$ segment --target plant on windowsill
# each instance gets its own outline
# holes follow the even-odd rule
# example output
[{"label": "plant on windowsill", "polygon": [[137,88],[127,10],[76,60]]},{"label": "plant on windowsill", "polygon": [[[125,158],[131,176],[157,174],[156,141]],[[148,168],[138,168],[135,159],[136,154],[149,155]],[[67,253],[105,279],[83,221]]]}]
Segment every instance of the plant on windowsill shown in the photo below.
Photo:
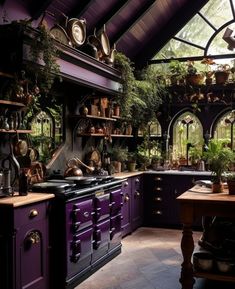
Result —
[{"label": "plant on windowsill", "polygon": [[218,64],[214,74],[215,76],[215,80],[216,84],[220,85],[224,85],[228,80],[231,70],[229,64]]},{"label": "plant on windowsill", "polygon": [[214,75],[214,71],[212,70],[211,66],[215,64],[216,63],[212,60],[214,59],[208,58],[203,58],[201,62],[201,63],[205,65],[205,69],[204,74],[205,72],[206,79],[205,81],[206,85],[211,85],[213,81],[212,76]]},{"label": "plant on windowsill", "polygon": [[227,142],[220,140],[211,139],[209,142],[207,150],[203,155],[205,159],[209,166],[209,168],[212,173],[212,180],[213,184],[212,187],[212,191],[215,193],[219,193],[223,191],[222,178],[223,174],[227,171],[234,160],[235,158],[234,153],[231,149],[227,147]]},{"label": "plant on windowsill", "polygon": [[136,170],[136,166],[137,156],[136,152],[128,152],[127,163],[127,165],[128,171],[133,172]]},{"label": "plant on windowsill", "polygon": [[203,84],[205,79],[205,75],[201,72],[199,73],[197,70],[197,69],[194,64],[194,61],[189,61],[188,59],[187,63],[187,67],[186,84],[189,85],[194,86],[198,85],[202,85]]},{"label": "plant on windowsill", "polygon": [[181,85],[185,83],[185,77],[187,72],[186,68],[185,63],[183,63],[178,60],[171,60],[168,66],[169,73],[171,82],[171,85]]},{"label": "plant on windowsill", "polygon": [[126,160],[127,160],[128,156],[128,150],[127,148],[123,148],[118,146],[114,146],[111,150],[110,155],[111,153],[111,160],[112,160],[115,172],[118,173],[122,171],[123,169],[123,165]]}]

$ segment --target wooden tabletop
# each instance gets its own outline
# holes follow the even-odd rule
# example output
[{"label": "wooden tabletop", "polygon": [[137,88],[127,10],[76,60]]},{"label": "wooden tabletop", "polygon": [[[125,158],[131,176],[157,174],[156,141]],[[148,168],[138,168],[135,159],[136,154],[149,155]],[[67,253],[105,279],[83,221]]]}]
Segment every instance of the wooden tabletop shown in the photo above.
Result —
[{"label": "wooden tabletop", "polygon": [[54,194],[40,193],[29,193],[29,194],[25,196],[21,196],[17,195],[17,194],[12,197],[5,197],[0,199],[0,206],[6,206],[17,207],[33,203],[39,202],[53,198],[54,198]]}]

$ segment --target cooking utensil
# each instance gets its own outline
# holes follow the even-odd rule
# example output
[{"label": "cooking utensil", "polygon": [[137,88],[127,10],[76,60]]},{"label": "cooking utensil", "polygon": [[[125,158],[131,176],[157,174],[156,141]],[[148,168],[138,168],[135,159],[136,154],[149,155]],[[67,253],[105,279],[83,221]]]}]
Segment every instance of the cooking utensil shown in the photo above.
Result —
[{"label": "cooking utensil", "polygon": [[13,151],[13,147],[11,143],[10,144],[10,152],[7,156],[7,157],[3,159],[1,165],[3,169],[7,169],[11,170],[11,177],[13,174],[13,177],[11,181],[11,186],[13,187],[15,183],[19,176],[20,168],[20,166],[17,160],[14,155]]},{"label": "cooking utensil", "polygon": [[106,57],[110,55],[110,45],[107,33],[106,32],[105,25],[104,25],[102,30],[101,33],[100,32],[97,36],[97,38],[100,40],[102,52],[103,56],[107,56]]},{"label": "cooking utensil", "polygon": [[82,165],[86,168],[91,172],[92,172],[96,169],[94,168],[96,167],[88,166],[84,163],[78,158],[76,158],[77,163],[81,164]]},{"label": "cooking utensil", "polygon": [[15,145],[14,146],[14,152],[16,156],[25,156],[27,153],[28,149],[28,145],[26,141],[19,138],[19,134],[17,132],[16,137],[17,135],[17,141]]},{"label": "cooking utensil", "polygon": [[100,41],[97,37],[95,33],[96,33],[96,29],[94,29],[94,33],[93,35],[89,35],[87,40],[88,44],[89,44],[96,48],[95,58],[97,59],[101,59],[103,55],[102,52],[102,46]]},{"label": "cooking utensil", "polygon": [[90,152],[87,154],[86,158],[89,163],[94,163],[95,166],[99,166],[101,163],[101,157],[100,153],[98,149],[92,148]]},{"label": "cooking utensil", "polygon": [[64,177],[75,176],[82,176],[83,174],[82,170],[78,167],[78,163],[76,159],[77,158],[71,158],[73,159],[69,159],[66,164],[67,166],[67,167],[64,173]]},{"label": "cooking utensil", "polygon": [[66,30],[70,39],[71,39],[72,44],[77,47],[81,46],[85,41],[86,37],[86,20],[84,19],[71,18],[70,20],[69,18],[67,25]]}]

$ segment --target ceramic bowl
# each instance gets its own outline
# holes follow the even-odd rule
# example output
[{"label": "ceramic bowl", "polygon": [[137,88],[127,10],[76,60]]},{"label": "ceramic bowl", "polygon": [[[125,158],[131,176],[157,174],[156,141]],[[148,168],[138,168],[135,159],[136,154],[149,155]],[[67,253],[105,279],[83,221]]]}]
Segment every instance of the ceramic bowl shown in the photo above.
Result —
[{"label": "ceramic bowl", "polygon": [[193,255],[193,263],[195,270],[200,271],[210,271],[214,268],[213,267],[214,262],[212,253],[205,251],[201,251],[199,252],[195,252]]}]

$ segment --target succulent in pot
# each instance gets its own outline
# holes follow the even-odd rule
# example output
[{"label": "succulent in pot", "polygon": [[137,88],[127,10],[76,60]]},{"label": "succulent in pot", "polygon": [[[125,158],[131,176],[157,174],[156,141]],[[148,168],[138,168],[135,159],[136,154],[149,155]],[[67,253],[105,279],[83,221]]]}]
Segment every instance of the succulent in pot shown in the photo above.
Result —
[{"label": "succulent in pot", "polygon": [[194,64],[194,61],[189,61],[188,59],[187,63],[187,67],[186,84],[189,85],[193,85],[191,86],[197,85],[201,85],[203,84],[205,79],[205,76],[202,72],[198,73],[197,69]]}]

